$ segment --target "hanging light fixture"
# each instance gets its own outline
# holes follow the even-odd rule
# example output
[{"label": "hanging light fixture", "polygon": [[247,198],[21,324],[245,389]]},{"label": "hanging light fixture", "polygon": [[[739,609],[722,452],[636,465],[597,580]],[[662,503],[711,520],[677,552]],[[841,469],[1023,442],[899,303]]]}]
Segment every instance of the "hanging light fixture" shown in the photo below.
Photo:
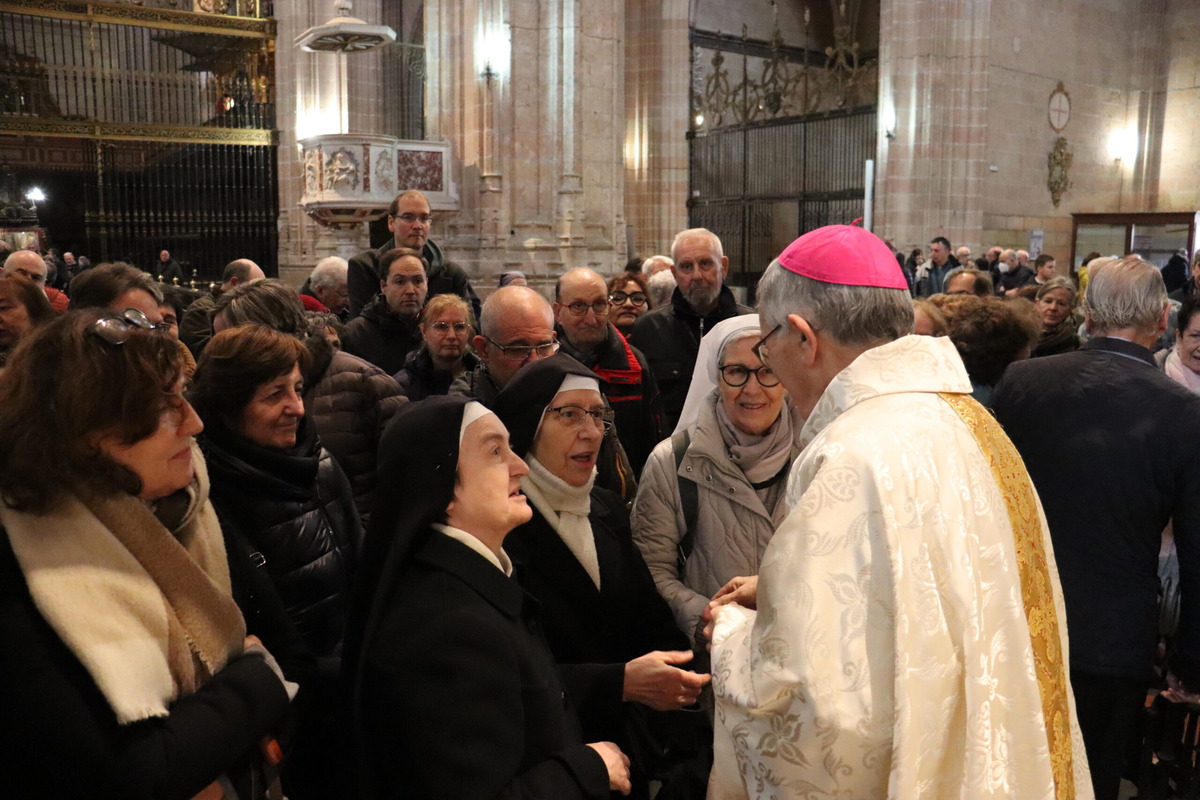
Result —
[{"label": "hanging light fixture", "polygon": [[395,42],[396,36],[395,31],[388,25],[370,25],[360,19],[350,16],[351,0],[339,0],[336,4],[337,16],[323,25],[311,27],[294,40],[294,44],[301,49],[310,52],[356,53],[363,52]]}]

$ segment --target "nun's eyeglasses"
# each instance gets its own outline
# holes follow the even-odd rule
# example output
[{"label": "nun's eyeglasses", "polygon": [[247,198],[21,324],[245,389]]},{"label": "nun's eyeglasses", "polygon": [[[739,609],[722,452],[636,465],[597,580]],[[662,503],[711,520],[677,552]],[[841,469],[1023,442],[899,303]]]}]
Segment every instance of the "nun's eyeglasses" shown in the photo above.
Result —
[{"label": "nun's eyeglasses", "polygon": [[755,368],[750,368],[742,365],[735,364],[723,366],[719,368],[723,381],[731,387],[740,387],[747,384],[752,373],[761,387],[768,388],[778,386],[780,382],[779,378],[768,365]]},{"label": "nun's eyeglasses", "polygon": [[107,343],[115,346],[125,344],[136,330],[166,335],[170,329],[170,325],[163,323],[154,323],[140,310],[133,308],[127,308],[118,316],[107,316],[96,321],[91,328],[92,332]]},{"label": "nun's eyeglasses", "polygon": [[570,428],[581,428],[589,416],[599,430],[606,432],[612,428],[615,415],[614,411],[608,408],[587,409],[576,405],[563,405],[563,406],[547,408],[546,411],[555,413],[560,421]]}]

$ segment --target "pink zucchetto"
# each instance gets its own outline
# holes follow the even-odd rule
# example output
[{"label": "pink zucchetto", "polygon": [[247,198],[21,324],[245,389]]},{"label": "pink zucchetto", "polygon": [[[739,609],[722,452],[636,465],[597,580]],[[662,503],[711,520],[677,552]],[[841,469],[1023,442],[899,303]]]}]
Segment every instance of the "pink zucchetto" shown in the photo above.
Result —
[{"label": "pink zucchetto", "polygon": [[829,225],[804,234],[787,247],[777,259],[782,267],[792,272],[814,280],[833,284],[908,290],[908,284],[892,251],[880,238],[862,228],[851,225]]}]

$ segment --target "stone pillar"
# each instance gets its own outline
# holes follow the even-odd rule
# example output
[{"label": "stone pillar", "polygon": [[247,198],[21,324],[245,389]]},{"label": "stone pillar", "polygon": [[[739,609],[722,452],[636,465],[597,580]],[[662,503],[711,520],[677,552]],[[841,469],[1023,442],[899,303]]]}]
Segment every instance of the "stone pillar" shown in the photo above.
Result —
[{"label": "stone pillar", "polygon": [[688,0],[628,0],[626,4],[625,109],[624,155],[626,188],[625,214],[634,232],[633,251],[639,255],[668,254],[674,235],[687,227],[688,149],[685,133],[689,130],[690,97],[689,10]]},{"label": "stone pillar", "polygon": [[523,269],[544,289],[567,267],[591,265],[608,274],[624,263],[624,170],[621,150],[624,110],[622,71],[624,18],[624,0],[426,0],[426,41],[429,75],[427,90],[428,138],[450,141],[463,207],[434,225],[433,238],[485,288],[494,286],[495,275],[506,269]]},{"label": "stone pillar", "polygon": [[989,24],[992,0],[978,0],[968,3],[915,3],[902,0],[880,0],[879,132],[875,192],[875,231],[902,248],[914,244],[925,249],[930,238],[944,234],[955,246],[965,244],[978,251],[984,211],[984,190],[988,150]]}]

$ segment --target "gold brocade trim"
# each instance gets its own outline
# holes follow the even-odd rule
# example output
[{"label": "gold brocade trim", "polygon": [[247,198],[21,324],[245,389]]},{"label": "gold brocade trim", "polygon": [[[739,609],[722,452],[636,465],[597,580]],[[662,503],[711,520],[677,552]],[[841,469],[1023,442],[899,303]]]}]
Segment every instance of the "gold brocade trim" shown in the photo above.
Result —
[{"label": "gold brocade trim", "polygon": [[145,123],[112,123],[54,119],[0,114],[0,135],[15,135],[69,138],[91,138],[107,140],[152,141],[191,144],[215,144],[253,146],[273,146],[277,144],[278,132],[269,129],[225,128],[202,126],[187,126]]},{"label": "gold brocade trim", "polygon": [[966,424],[978,443],[1000,488],[1013,531],[1022,595],[1033,649],[1034,663],[1041,698],[1057,800],[1074,800],[1075,792],[1068,693],[1069,683],[1063,667],[1062,641],[1053,598],[1052,585],[1032,482],[1019,454],[998,423],[982,406],[968,395],[939,393]]}]

